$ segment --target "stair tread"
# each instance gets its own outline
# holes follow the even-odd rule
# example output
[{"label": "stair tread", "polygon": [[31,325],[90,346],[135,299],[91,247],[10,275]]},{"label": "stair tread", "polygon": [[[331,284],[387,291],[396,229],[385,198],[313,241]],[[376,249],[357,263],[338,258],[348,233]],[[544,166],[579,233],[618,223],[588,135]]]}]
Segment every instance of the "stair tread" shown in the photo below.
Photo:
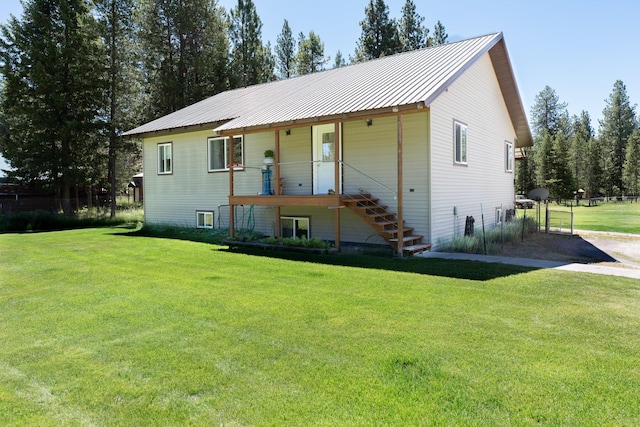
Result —
[{"label": "stair tread", "polygon": [[[410,235],[408,236],[403,236],[403,242],[413,241],[416,240],[420,240],[424,238],[424,236],[418,235]],[[390,241],[389,242],[395,243],[399,242],[397,238],[393,238],[388,240]]]},{"label": "stair tread", "polygon": [[[394,229],[392,229],[382,230],[381,233],[390,234],[398,233],[399,230],[396,228]],[[404,233],[411,233],[413,230],[413,228],[409,227],[405,227],[403,230]],[[393,223],[393,224],[397,224],[397,221]]]},{"label": "stair tread", "polygon": [[403,246],[403,251],[408,252],[417,252],[421,251],[430,250],[432,246],[431,244],[420,244],[418,245],[412,245],[404,247]]}]

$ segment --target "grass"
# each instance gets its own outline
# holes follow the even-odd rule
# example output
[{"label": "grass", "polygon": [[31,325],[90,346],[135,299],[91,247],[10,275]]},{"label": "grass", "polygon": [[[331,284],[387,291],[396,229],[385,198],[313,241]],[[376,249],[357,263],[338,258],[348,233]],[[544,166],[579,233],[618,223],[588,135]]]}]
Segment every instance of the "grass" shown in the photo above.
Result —
[{"label": "grass", "polygon": [[635,280],[555,271],[532,271],[517,267],[430,259],[397,260],[358,256],[307,257],[297,253],[278,258],[233,252],[205,243],[142,237],[123,229],[104,228],[55,232],[0,235],[0,425],[537,425],[635,425],[640,417],[636,391],[640,388],[640,283]]},{"label": "grass", "polygon": [[[595,206],[586,206],[582,204],[578,206],[569,207],[550,202],[548,209],[558,211],[569,211],[573,208],[574,214],[574,228],[578,230],[585,230],[626,233],[635,234],[640,234],[640,203],[618,202],[602,202]],[[544,214],[544,205],[541,205],[541,222],[543,225],[545,221]],[[535,208],[527,211],[527,216],[536,216]],[[523,210],[518,209],[518,216],[523,216]]]},{"label": "grass", "polygon": [[110,217],[109,211],[104,209],[85,209],[75,214],[70,216],[43,211],[39,211],[19,212],[0,215],[0,233],[15,232],[23,232],[46,231],[109,226],[114,226],[126,224],[136,224],[143,221],[143,210],[138,205],[133,207],[124,209],[119,209],[115,217]]}]

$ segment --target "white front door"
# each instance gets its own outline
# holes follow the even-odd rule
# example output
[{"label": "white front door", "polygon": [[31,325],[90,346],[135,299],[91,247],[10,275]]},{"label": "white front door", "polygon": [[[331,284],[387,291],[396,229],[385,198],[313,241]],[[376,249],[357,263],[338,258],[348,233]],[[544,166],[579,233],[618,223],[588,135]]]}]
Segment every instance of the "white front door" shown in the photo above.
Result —
[{"label": "white front door", "polygon": [[[328,194],[330,190],[334,190],[336,194],[340,194],[340,188],[335,188],[334,158],[335,148],[335,124],[313,126],[313,168],[314,194],[318,195],[323,194]],[[341,185],[339,181],[338,187]]]}]

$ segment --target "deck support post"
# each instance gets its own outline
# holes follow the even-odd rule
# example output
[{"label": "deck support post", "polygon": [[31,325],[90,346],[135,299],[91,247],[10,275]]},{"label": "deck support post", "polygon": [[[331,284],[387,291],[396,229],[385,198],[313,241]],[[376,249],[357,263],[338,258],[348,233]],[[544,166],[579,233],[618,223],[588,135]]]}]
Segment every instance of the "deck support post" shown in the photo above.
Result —
[{"label": "deck support post", "polygon": [[[340,128],[341,130],[340,122],[336,122],[334,132],[334,188],[338,196],[342,193],[342,189],[340,179],[341,175],[340,171],[341,165],[340,161],[341,145],[341,137]],[[341,209],[337,206],[334,213],[334,236],[336,249],[340,252],[341,228]]]},{"label": "deck support post", "polygon": [[[275,195],[281,195],[280,180],[281,180],[280,173],[280,130],[276,130],[275,133]],[[276,239],[280,243],[281,235],[281,208],[279,205],[275,207],[276,221],[274,229]]]},{"label": "deck support post", "polygon": [[[229,195],[230,197],[234,196],[234,169],[233,165],[234,151],[234,139],[231,135],[228,139],[228,156],[229,178]],[[229,222],[229,235],[232,239],[235,235],[235,206],[230,203]]]},{"label": "deck support post", "polygon": [[403,126],[402,115],[397,115],[397,208],[398,230],[397,236],[398,240],[397,252],[399,257],[404,257],[404,230],[403,207]]}]

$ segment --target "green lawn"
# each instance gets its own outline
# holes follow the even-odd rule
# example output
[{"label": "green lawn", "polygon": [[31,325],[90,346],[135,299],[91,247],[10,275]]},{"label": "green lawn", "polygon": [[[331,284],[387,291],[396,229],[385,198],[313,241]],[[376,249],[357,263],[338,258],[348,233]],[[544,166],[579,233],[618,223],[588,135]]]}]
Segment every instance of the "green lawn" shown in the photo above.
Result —
[{"label": "green lawn", "polygon": [[[618,202],[614,202],[600,203],[596,206],[585,206],[583,201],[580,206],[575,206],[571,207],[554,203],[549,203],[549,209],[559,211],[574,211],[574,228],[578,230],[586,230],[616,232],[636,234],[640,234],[640,203]],[[534,206],[534,210],[527,210],[527,216],[536,216],[536,210]],[[541,205],[541,223],[544,224],[544,205]],[[518,213],[519,217],[523,215],[523,210],[519,209]]]},{"label": "green lawn", "polygon": [[236,253],[203,243],[142,237],[123,229],[110,228],[55,232],[0,235],[0,425],[497,425],[637,425],[640,419],[640,281],[546,270],[533,271],[501,265],[421,259],[399,260],[350,256],[322,256],[314,264],[301,255],[270,258],[261,253]]}]

